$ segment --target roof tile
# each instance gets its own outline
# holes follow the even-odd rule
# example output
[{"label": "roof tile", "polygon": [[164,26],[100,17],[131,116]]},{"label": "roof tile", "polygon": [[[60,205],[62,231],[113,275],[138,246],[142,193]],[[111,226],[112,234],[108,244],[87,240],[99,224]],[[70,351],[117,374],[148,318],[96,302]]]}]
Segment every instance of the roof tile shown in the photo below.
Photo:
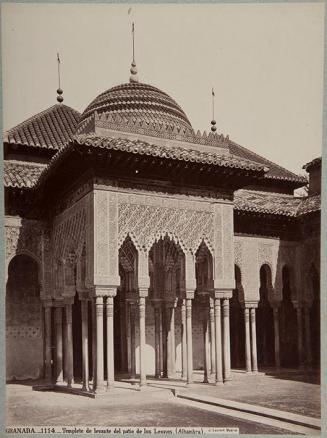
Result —
[{"label": "roof tile", "polygon": [[7,187],[30,188],[34,186],[38,178],[46,166],[45,164],[33,163],[17,161],[4,161],[4,170],[3,174],[4,180],[4,186]]},{"label": "roof tile", "polygon": [[51,149],[60,149],[70,141],[76,129],[80,117],[80,113],[65,105],[61,104],[57,104],[44,111],[28,119],[5,133],[4,137],[4,141],[10,143],[21,144],[34,147],[41,147]]}]

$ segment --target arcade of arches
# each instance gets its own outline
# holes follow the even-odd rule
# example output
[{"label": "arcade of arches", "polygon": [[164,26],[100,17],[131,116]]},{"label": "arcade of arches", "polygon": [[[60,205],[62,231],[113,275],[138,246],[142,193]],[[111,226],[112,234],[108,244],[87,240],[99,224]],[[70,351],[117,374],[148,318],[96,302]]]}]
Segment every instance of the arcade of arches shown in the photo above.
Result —
[{"label": "arcade of arches", "polygon": [[[267,263],[257,264],[257,273],[251,266],[252,277],[257,275],[257,298],[248,294],[249,279],[244,271],[246,263],[237,256],[239,264],[234,265],[235,288],[222,292],[215,287],[215,255],[203,238],[192,255],[177,238],[166,233],[156,238],[145,250],[140,249],[132,234],[123,239],[117,252],[119,285],[87,289],[87,251],[85,243],[73,251],[73,245],[68,244],[64,264],[56,268],[58,285],[65,283],[65,293],[51,299],[41,294],[42,269],[36,260],[26,253],[16,255],[9,261],[6,293],[7,341],[7,379],[37,378],[44,376],[50,381],[71,386],[73,382],[80,382],[83,390],[99,392],[114,385],[114,381],[121,376],[140,379],[140,385],[146,384],[147,375],[163,378],[180,378],[192,383],[194,368],[203,370],[204,382],[214,381],[219,384],[230,379],[231,367],[254,373],[272,367],[319,367],[319,308],[319,274],[313,262],[305,275],[309,293],[299,300],[293,266],[286,264],[273,268],[275,277],[279,278],[279,294],[275,291],[271,265]],[[246,252],[246,241],[236,237],[236,252],[240,244]],[[261,239],[257,239],[257,252],[260,253]],[[280,254],[283,259],[283,249],[279,248]]]}]

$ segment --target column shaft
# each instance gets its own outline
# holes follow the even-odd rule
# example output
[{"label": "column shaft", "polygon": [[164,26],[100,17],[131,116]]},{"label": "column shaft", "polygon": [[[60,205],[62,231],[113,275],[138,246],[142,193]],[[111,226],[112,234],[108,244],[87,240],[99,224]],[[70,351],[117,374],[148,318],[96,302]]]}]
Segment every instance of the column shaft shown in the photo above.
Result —
[{"label": "column shaft", "polygon": [[187,383],[190,384],[193,382],[193,355],[192,334],[192,300],[190,299],[186,299],[186,317],[187,339]]},{"label": "column shaft", "polygon": [[106,306],[107,328],[107,385],[108,389],[114,387],[114,318],[113,320],[114,312],[114,306],[113,297],[108,296],[107,299]]},{"label": "column shaft", "polygon": [[63,381],[63,335],[62,312],[62,307],[56,307],[55,310],[55,323],[56,345],[56,359],[55,368],[56,372],[55,375],[56,379],[56,383],[62,383]]},{"label": "column shaft", "polygon": [[249,308],[244,308],[244,312],[245,330],[245,356],[246,368],[246,372],[250,372],[252,371],[251,362],[251,350],[250,329],[250,325]]},{"label": "column shaft", "polygon": [[279,324],[279,312],[277,306],[273,308],[274,328],[274,341],[275,361],[275,365],[278,369],[280,366],[280,343]]},{"label": "column shaft", "polygon": [[299,366],[302,367],[303,365],[303,333],[302,314],[302,307],[298,306],[296,310],[297,310],[297,321],[298,347],[298,356]]},{"label": "column shaft", "polygon": [[67,354],[66,356],[67,362],[67,386],[70,387],[72,386],[74,376],[73,375],[73,344],[72,321],[72,306],[73,305],[69,304],[65,306],[66,316],[66,340],[67,346],[66,350]]},{"label": "column shaft", "polygon": [[251,323],[251,346],[252,366],[252,370],[254,373],[258,372],[257,357],[257,351],[256,330],[256,309],[251,307],[250,311]]},{"label": "column shaft", "polygon": [[209,331],[208,308],[206,305],[203,309],[203,331],[204,353],[204,377],[203,381],[204,383],[208,383],[210,364],[209,340]]},{"label": "column shaft", "polygon": [[223,369],[224,381],[230,380],[230,334],[229,311],[229,299],[224,298],[223,301],[223,357]]},{"label": "column shaft", "polygon": [[154,309],[155,323],[155,376],[156,378],[160,377],[160,308],[156,306]]},{"label": "column shaft", "polygon": [[82,348],[83,370],[83,383],[82,390],[88,390],[89,380],[89,368],[88,345],[88,301],[84,299],[81,302],[81,306],[82,328]]},{"label": "column shaft", "polygon": [[215,352],[216,356],[215,360],[216,366],[216,384],[223,382],[222,363],[222,347],[221,324],[221,303],[219,298],[214,298],[214,305],[215,327]]},{"label": "column shaft", "polygon": [[131,336],[130,317],[130,304],[127,300],[125,304],[126,308],[126,312],[125,317],[126,325],[127,345],[127,366],[128,374],[131,375]]},{"label": "column shaft", "polygon": [[143,297],[139,297],[139,323],[140,345],[139,351],[140,355],[140,386],[142,386],[146,385],[146,373],[145,348],[146,343],[145,334],[145,298]]},{"label": "column shaft", "polygon": [[175,322],[174,324],[175,314],[174,307],[168,306],[170,307],[166,307],[166,311],[167,331],[168,329],[167,338],[167,374],[168,378],[175,378],[176,374],[176,370],[175,361],[176,363],[175,354]]},{"label": "column shaft", "polygon": [[45,307],[44,309],[45,327],[45,377],[47,381],[51,382],[52,378],[52,367],[51,363],[52,359],[51,348],[51,307]]},{"label": "column shaft", "polygon": [[96,391],[96,387],[97,377],[96,379],[97,371],[96,367],[97,362],[96,357],[97,359],[97,345],[96,347],[97,342],[96,321],[96,308],[95,301],[93,298],[91,302],[92,320],[92,369],[93,389],[94,393]]},{"label": "column shaft", "polygon": [[163,366],[162,375],[165,379],[166,378],[168,377],[167,370],[168,370],[167,365],[167,317],[165,309],[165,307],[163,304],[162,309],[162,350],[163,360],[162,362]]},{"label": "column shaft", "polygon": [[104,388],[104,354],[103,331],[103,296],[97,296],[96,299],[96,348],[97,352],[96,359],[96,391],[102,391]]},{"label": "column shaft", "polygon": [[183,380],[187,379],[187,340],[186,331],[187,333],[186,326],[186,301],[184,298],[182,303],[181,310],[181,335],[182,341],[181,339],[182,357],[182,374],[181,376]]},{"label": "column shaft", "polygon": [[211,370],[211,374],[215,374],[215,329],[214,308],[214,302],[213,298],[210,298],[210,308],[209,312],[210,328],[210,347],[211,367],[210,365]]},{"label": "column shaft", "polygon": [[136,367],[135,346],[135,308],[133,303],[130,303],[130,323],[131,351],[131,378],[135,380],[136,374]]}]

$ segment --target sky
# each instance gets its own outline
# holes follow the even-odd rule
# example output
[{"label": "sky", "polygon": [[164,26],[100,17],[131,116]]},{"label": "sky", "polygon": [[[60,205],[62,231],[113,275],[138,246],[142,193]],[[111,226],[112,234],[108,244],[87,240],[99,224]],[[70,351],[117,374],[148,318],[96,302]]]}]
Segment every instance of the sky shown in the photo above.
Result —
[{"label": "sky", "polygon": [[2,68],[3,126],[6,130],[56,103],[56,91],[58,87],[57,64],[57,51],[61,59],[61,86],[64,91],[64,103],[81,112],[100,93],[114,86],[128,81],[132,55],[131,22],[135,21],[135,49],[139,80],[158,87],[176,100],[183,109],[195,130],[209,131],[212,117],[211,90],[215,89],[215,117],[219,133],[228,134],[232,140],[297,173],[302,173],[302,165],[321,154],[323,92],[324,3],[308,3],[173,5],[101,4],[12,4],[1,4],[2,34]]}]

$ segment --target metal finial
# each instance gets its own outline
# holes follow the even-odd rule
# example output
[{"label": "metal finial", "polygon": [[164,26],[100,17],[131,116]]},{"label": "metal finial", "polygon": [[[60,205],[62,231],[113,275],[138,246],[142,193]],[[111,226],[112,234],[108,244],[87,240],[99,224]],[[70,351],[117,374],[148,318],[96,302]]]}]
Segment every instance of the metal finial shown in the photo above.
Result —
[{"label": "metal finial", "polygon": [[211,131],[214,132],[217,130],[215,118],[215,95],[214,88],[212,88],[212,112]]},{"label": "metal finial", "polygon": [[60,60],[59,53],[57,53],[58,72],[58,82],[57,97],[57,101],[60,103],[62,103],[64,99],[62,95],[63,94],[63,90],[61,89],[60,82]]},{"label": "metal finial", "polygon": [[138,82],[137,71],[137,69],[135,61],[135,30],[134,21],[132,24],[132,49],[133,59],[131,65],[130,74],[131,72],[130,81],[131,82]]}]

